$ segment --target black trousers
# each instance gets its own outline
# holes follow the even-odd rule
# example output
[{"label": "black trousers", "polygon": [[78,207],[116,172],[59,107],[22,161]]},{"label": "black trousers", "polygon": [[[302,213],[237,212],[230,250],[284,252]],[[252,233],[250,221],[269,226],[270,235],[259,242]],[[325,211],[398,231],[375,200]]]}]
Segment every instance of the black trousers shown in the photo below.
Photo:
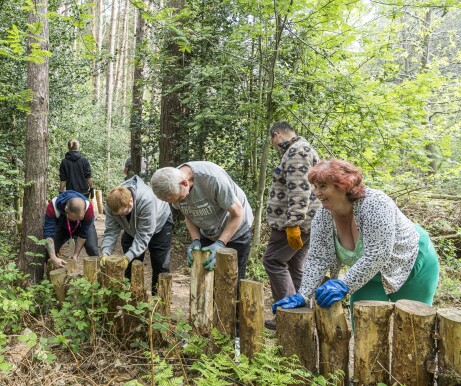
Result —
[{"label": "black trousers", "polygon": [[[154,234],[148,244],[148,249],[150,253],[152,272],[152,293],[154,296],[157,292],[158,277],[160,273],[166,273],[170,272],[170,258],[173,223],[172,217],[170,216],[163,227],[158,233]],[[121,243],[124,254],[129,250],[134,240],[132,236],[125,232],[121,236]],[[125,277],[131,280],[131,267],[132,263],[130,263],[125,272]],[[144,259],[145,251],[139,256],[135,257],[132,261],[137,260],[143,261]]]},{"label": "black trousers", "polygon": [[[88,236],[85,242],[84,246],[86,253],[90,256],[99,256],[98,241],[97,235],[95,227],[93,222],[89,229]],[[55,235],[53,238],[56,254],[64,244],[70,239],[70,235],[68,230],[64,228],[59,224],[58,224],[55,231]],[[80,235],[79,228],[72,234],[72,238],[75,239]],[[49,257],[47,252],[47,261]]]}]

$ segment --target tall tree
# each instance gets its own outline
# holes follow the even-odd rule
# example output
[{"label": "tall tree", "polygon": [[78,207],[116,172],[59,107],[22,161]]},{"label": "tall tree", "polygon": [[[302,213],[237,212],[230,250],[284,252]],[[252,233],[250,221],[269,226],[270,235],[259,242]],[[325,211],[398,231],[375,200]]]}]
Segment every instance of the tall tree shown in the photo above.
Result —
[{"label": "tall tree", "polygon": [[132,102],[130,119],[131,141],[131,171],[135,174],[139,175],[141,171],[142,145],[142,135],[143,119],[142,115],[143,111],[143,75],[144,65],[143,50],[145,30],[145,21],[141,14],[141,10],[138,10],[137,26],[136,33],[136,51],[134,68],[132,96]]},{"label": "tall tree", "polygon": [[[30,112],[27,118],[26,135],[25,182],[23,216],[24,221],[21,236],[21,244],[19,256],[19,267],[24,271],[30,274],[30,280],[35,283],[43,278],[43,247],[36,244],[30,237],[42,238],[43,215],[46,205],[46,182],[48,163],[48,142],[49,138],[48,125],[49,99],[49,63],[46,56],[39,62],[30,61],[28,65],[28,88],[32,91],[33,95],[30,105]],[[47,18],[48,0],[33,0],[33,7],[29,12],[28,21],[30,25],[36,26],[36,36],[32,36],[29,41],[29,46],[40,45],[43,50],[48,50],[48,22]]]}]

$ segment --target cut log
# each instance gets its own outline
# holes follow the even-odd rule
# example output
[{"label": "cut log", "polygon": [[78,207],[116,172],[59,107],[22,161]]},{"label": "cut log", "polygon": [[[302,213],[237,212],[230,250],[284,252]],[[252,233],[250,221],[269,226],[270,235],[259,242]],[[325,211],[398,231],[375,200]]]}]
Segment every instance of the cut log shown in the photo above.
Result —
[{"label": "cut log", "polygon": [[390,352],[389,343],[390,323],[393,310],[395,304],[384,301],[358,301],[354,303],[354,384],[359,385],[377,385],[379,382],[388,384],[389,376]]},{"label": "cut log", "polygon": [[130,289],[132,293],[134,298],[140,301],[146,301],[147,297],[146,291],[144,287],[144,266],[142,261],[138,260],[133,260],[131,267],[131,285]]},{"label": "cut log", "polygon": [[214,278],[214,303],[215,305],[213,326],[221,333],[233,337],[235,336],[236,322],[236,311],[237,289],[238,277],[237,250],[230,248],[222,248],[217,251],[217,257]]},{"label": "cut log", "polygon": [[103,213],[99,211],[96,197],[96,193],[91,200],[91,203],[93,207],[95,217],[99,215],[97,214],[101,214]]},{"label": "cut log", "polygon": [[240,280],[240,294],[239,313],[240,347],[241,353],[251,359],[255,354],[261,350],[261,346],[264,341],[263,333],[264,325],[264,314],[263,309],[264,305],[263,296],[263,284],[259,282],[248,280]]},{"label": "cut log", "polygon": [[66,259],[67,264],[66,266],[67,272],[69,275],[73,275],[77,273],[77,260],[70,258],[68,259]]},{"label": "cut log", "polygon": [[209,252],[204,252],[196,250],[192,251],[194,260],[192,266],[190,284],[190,322],[194,332],[205,337],[210,337],[213,321],[213,292],[214,272],[206,270],[203,265],[207,258]]},{"label": "cut log", "polygon": [[461,341],[461,309],[447,308],[437,310],[437,317],[439,329],[439,365],[438,386],[457,386],[461,385],[461,353],[460,349]]},{"label": "cut log", "polygon": [[104,209],[102,195],[102,190],[95,190],[95,195],[97,203],[98,212],[102,215],[104,213]]},{"label": "cut log", "polygon": [[345,377],[343,382],[337,382],[336,385],[346,385],[349,377],[348,373],[349,355],[349,342],[351,335],[346,320],[341,302],[339,301],[334,303],[329,309],[315,305],[315,316],[319,342],[319,371],[321,375],[327,376],[337,370],[343,370]]},{"label": "cut log", "polygon": [[66,285],[66,276],[67,272],[66,268],[60,268],[58,269],[52,270],[49,274],[50,278],[50,282],[52,283],[58,302],[61,303],[65,300],[66,292],[65,283]]},{"label": "cut log", "polygon": [[123,284],[125,269],[125,265],[124,256],[107,256],[105,261],[105,265],[103,275],[103,282],[104,286],[118,290],[123,289]]},{"label": "cut log", "polygon": [[312,372],[317,372],[317,348],[315,334],[314,309],[305,307],[293,309],[285,309],[278,307],[276,315],[276,335],[279,345],[282,347],[281,352],[283,356],[297,355],[302,365],[308,370]]},{"label": "cut log", "polygon": [[84,257],[83,261],[83,265],[84,277],[87,281],[92,282],[96,281],[98,277],[98,271],[100,258],[97,256],[91,256],[87,257]]},{"label": "cut log", "polygon": [[434,350],[435,342],[433,336],[435,324],[436,310],[430,306],[420,302],[408,300],[398,300],[395,305],[394,321],[392,345],[392,381],[396,381],[407,386],[416,386],[433,385],[434,381],[434,375],[427,370],[427,364],[431,359],[431,354]]}]

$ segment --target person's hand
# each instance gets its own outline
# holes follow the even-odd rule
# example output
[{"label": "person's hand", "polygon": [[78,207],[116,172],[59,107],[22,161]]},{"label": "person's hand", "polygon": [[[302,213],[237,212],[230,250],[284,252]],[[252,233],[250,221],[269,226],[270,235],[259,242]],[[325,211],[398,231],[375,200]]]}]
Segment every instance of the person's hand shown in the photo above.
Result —
[{"label": "person's hand", "polygon": [[216,253],[217,249],[226,247],[225,246],[225,245],[221,240],[217,240],[217,241],[210,245],[201,249],[203,251],[209,251],[210,253],[209,257],[208,258],[203,264],[206,270],[210,271],[213,270],[216,262]]},{"label": "person's hand", "polygon": [[95,190],[94,188],[90,188],[89,191],[89,198],[90,200],[94,198],[95,196]]},{"label": "person's hand", "polygon": [[68,263],[64,260],[58,257],[53,257],[55,258],[50,258],[53,264],[56,269],[65,267],[67,264]]},{"label": "person's hand", "polygon": [[318,305],[324,308],[329,308],[334,303],[341,300],[349,293],[349,289],[346,284],[342,281],[338,279],[333,279],[327,281],[315,290],[315,298]]},{"label": "person's hand", "polygon": [[193,258],[192,251],[195,250],[200,250],[201,246],[201,243],[199,239],[196,239],[192,241],[192,243],[188,246],[187,250],[188,266],[189,267],[191,267],[193,262]]},{"label": "person's hand", "polygon": [[77,260],[78,260],[78,255],[73,255],[73,257],[72,255],[70,259]]},{"label": "person's hand", "polygon": [[306,305],[306,301],[303,295],[299,292],[298,292],[294,295],[285,297],[282,299],[276,302],[272,305],[272,313],[275,314],[278,307],[280,307],[280,306],[284,309],[290,309],[302,307]]},{"label": "person's hand", "polygon": [[288,227],[286,228],[286,232],[288,243],[292,249],[297,250],[301,249],[303,245],[303,242],[301,236],[301,231],[299,226],[294,226],[292,227]]}]

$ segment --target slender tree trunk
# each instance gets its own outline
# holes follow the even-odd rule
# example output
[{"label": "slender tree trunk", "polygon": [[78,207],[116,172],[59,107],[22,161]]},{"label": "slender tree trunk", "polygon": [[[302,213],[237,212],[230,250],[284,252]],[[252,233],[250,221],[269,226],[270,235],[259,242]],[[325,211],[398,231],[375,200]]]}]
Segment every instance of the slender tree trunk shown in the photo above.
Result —
[{"label": "slender tree trunk", "polygon": [[[43,57],[43,63],[28,62],[28,87],[33,93],[33,97],[30,103],[30,113],[27,118],[26,131],[25,178],[23,217],[24,221],[21,236],[21,245],[18,260],[18,264],[21,269],[30,275],[29,281],[36,283],[43,278],[44,268],[43,264],[44,248],[35,244],[28,236],[32,236],[42,240],[43,215],[46,205],[46,183],[48,160],[48,142],[49,138],[48,123],[49,101],[49,66],[48,57]],[[42,22],[42,29],[39,36],[42,41],[38,42],[32,37],[28,43],[39,43],[42,49],[48,50],[49,39],[47,14],[48,10],[48,0],[33,0],[34,9],[29,12],[28,22],[32,24],[38,22]]]},{"label": "slender tree trunk", "polygon": [[[121,100],[122,108],[122,122],[125,123],[127,114],[126,115],[127,99],[127,93],[129,86],[129,81],[130,79],[129,72],[131,57],[131,48],[129,36],[130,35],[129,28],[129,22],[128,20],[126,34],[124,38],[125,43],[124,64],[123,68],[122,91],[122,102]],[[135,27],[134,35],[135,33],[136,35],[137,17],[138,12],[132,7],[130,7],[130,1],[127,4],[127,12],[130,12],[130,9],[132,9],[133,19],[133,23]],[[136,42],[135,40],[134,45],[135,47]],[[128,18],[129,20],[129,13]]]},{"label": "slender tree trunk", "polygon": [[[123,19],[123,30],[121,34],[121,41],[119,47],[119,57],[116,75],[115,89],[115,93],[117,100],[121,99],[119,96],[121,88],[123,87],[124,76],[126,63],[125,59],[127,52],[127,43],[128,29],[129,9],[130,1],[126,0],[125,3]],[[122,115],[124,111],[122,108]],[[122,117],[123,120],[123,114]]]},{"label": "slender tree trunk", "polygon": [[[102,20],[102,15],[101,11],[102,7],[102,0],[95,0],[96,4],[94,10],[94,31],[93,31],[96,44],[96,55],[98,59],[101,53],[102,39],[102,29],[103,25]],[[99,67],[98,61],[95,61],[93,69],[93,81],[95,93],[95,104],[100,106],[101,100],[101,73]]]},{"label": "slender tree trunk", "polygon": [[139,175],[141,171],[141,159],[142,155],[141,151],[142,143],[142,126],[143,122],[142,118],[143,106],[143,79],[144,61],[142,57],[142,49],[145,32],[145,21],[138,10],[137,26],[136,33],[136,52],[133,79],[132,100],[130,125],[131,135],[131,169],[133,173]]},{"label": "slender tree trunk", "polygon": [[111,148],[110,147],[111,137],[113,93],[114,87],[114,71],[115,49],[116,22],[117,18],[117,0],[112,0],[112,7],[109,40],[109,48],[110,60],[108,66],[106,84],[106,163],[106,179],[109,176],[110,168]]}]

